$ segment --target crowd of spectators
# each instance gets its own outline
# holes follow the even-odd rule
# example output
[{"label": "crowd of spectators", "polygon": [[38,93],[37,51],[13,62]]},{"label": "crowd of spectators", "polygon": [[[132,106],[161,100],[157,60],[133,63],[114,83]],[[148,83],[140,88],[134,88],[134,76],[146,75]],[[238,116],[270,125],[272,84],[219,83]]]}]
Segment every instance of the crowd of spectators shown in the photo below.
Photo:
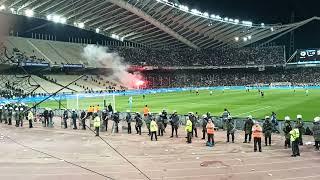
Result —
[{"label": "crowd of spectators", "polygon": [[130,64],[134,65],[151,66],[230,66],[239,65],[243,66],[248,65],[264,65],[285,64],[284,47],[278,46],[274,46],[272,47],[255,47],[251,48],[229,49],[200,50],[190,49],[156,49],[140,48],[118,47],[113,47],[111,50],[119,53],[120,56],[124,57],[125,61]]},{"label": "crowd of spectators", "polygon": [[263,71],[253,70],[236,69],[214,70],[178,70],[171,72],[151,72],[145,73],[145,77],[147,81],[150,88],[169,87],[180,87],[203,86],[242,86],[260,84],[264,84],[271,85],[276,82],[287,82],[293,85],[320,85],[320,69],[314,68],[298,68],[300,69],[295,69],[267,70]]},{"label": "crowd of spectators", "polygon": [[[232,66],[239,65],[243,66],[248,65],[266,65],[283,64],[285,63],[284,50],[284,46],[256,47],[249,47],[233,49],[209,49],[205,50],[187,49],[164,49],[142,48],[118,46],[111,46],[108,51],[117,53],[122,57],[123,57],[126,63],[131,65],[150,66],[222,66]],[[14,57],[15,62],[23,62],[42,63],[47,61],[45,59],[37,57],[34,49],[33,48],[32,53],[28,54],[22,49],[15,48],[10,51]],[[54,61],[54,57],[50,57],[52,60],[54,65],[59,65]],[[80,53],[84,50],[78,48],[79,52],[74,53]],[[61,64],[70,64],[67,62],[61,62]],[[79,60],[79,64],[84,63]],[[73,44],[70,44],[70,49],[71,47]],[[88,64],[85,61],[84,64]]]}]

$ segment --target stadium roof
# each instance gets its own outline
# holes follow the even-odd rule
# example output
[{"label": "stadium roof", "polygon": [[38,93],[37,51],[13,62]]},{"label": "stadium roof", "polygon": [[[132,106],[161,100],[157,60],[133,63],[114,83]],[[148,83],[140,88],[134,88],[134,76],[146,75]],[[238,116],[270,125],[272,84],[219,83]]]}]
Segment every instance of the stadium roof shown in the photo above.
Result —
[{"label": "stadium roof", "polygon": [[295,23],[283,25],[277,24],[251,23],[253,22],[238,19],[234,19],[217,15],[211,14],[194,9],[190,9],[186,6],[182,5],[177,1],[159,0],[58,0],[0,0],[0,11],[16,14],[41,18],[51,20],[58,23],[64,23],[85,29],[94,30],[98,33],[104,34],[119,40],[125,40],[148,46],[157,47],[167,46],[188,47],[199,49],[226,47],[242,47],[271,37],[275,38],[302,26],[311,21],[320,18],[316,17]]}]

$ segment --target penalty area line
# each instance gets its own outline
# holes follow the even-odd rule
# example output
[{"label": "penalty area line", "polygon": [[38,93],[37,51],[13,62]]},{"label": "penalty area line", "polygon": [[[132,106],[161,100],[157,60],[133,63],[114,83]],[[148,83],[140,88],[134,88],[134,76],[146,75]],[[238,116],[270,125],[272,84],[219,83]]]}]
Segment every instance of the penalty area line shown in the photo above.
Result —
[{"label": "penalty area line", "polygon": [[235,117],[246,114],[259,111],[262,110],[271,108],[271,106],[268,106],[254,110],[243,113],[242,113],[235,115]]}]

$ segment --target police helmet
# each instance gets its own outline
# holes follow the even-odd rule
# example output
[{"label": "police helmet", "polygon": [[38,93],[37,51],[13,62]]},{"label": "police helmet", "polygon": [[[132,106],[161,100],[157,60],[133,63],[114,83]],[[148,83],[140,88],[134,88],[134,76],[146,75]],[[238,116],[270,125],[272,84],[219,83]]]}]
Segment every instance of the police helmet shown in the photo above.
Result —
[{"label": "police helmet", "polygon": [[290,117],[289,116],[285,116],[284,120],[286,121],[290,121]]},{"label": "police helmet", "polygon": [[302,119],[302,115],[298,114],[297,117],[297,119]]}]

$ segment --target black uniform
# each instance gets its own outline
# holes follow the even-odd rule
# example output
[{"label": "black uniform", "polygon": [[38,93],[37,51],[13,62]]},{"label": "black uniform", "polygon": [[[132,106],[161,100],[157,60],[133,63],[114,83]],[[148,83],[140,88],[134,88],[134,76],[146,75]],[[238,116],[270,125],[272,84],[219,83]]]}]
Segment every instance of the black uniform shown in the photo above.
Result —
[{"label": "black uniform", "polygon": [[6,107],[3,112],[3,118],[6,125],[8,122],[7,118],[8,114],[8,111]]},{"label": "black uniform", "polygon": [[164,130],[164,120],[162,116],[160,114],[157,118],[158,132],[158,136],[163,136]]},{"label": "black uniform", "polygon": [[301,145],[303,145],[303,141],[302,136],[304,133],[305,132],[304,123],[302,119],[297,119],[296,123],[296,127],[298,128],[300,133],[299,134],[298,144]]},{"label": "black uniform", "polygon": [[134,117],[136,124],[135,126],[136,130],[136,134],[142,135],[141,134],[141,129],[143,122],[142,123],[142,118],[140,114],[136,114],[135,119]]},{"label": "black uniform", "polygon": [[192,124],[192,138],[195,132],[195,137],[197,138],[198,137],[197,134],[197,125],[196,127],[197,123],[197,119],[195,115],[191,114],[190,116],[189,114],[189,119],[191,120]]},{"label": "black uniform", "polygon": [[8,125],[12,125],[12,122],[13,112],[12,108],[9,108],[8,113]]},{"label": "black uniform", "polygon": [[227,142],[231,141],[230,140],[229,138],[230,134],[232,138],[232,143],[234,143],[235,135],[234,137],[235,133],[235,129],[234,120],[230,118],[228,118],[226,123],[227,133]]},{"label": "black uniform", "polygon": [[0,110],[0,123],[2,123],[2,117],[3,111],[3,107],[1,107]]},{"label": "black uniform", "polygon": [[86,130],[86,123],[85,125],[86,117],[86,112],[83,110],[80,115],[81,122],[82,126],[82,130]]},{"label": "black uniform", "polygon": [[76,125],[77,122],[76,121],[78,117],[78,114],[74,111],[73,111],[71,116],[73,123],[73,127],[74,125],[73,129],[77,129],[77,123]]},{"label": "black uniform", "polygon": [[21,127],[23,127],[23,125],[24,113],[22,109],[19,113],[19,122]]},{"label": "black uniform", "polygon": [[267,146],[269,142],[269,146],[271,146],[271,142],[272,128],[272,124],[269,119],[266,119],[263,125],[263,131],[265,138],[265,145]]},{"label": "black uniform", "polygon": [[113,120],[115,124],[114,123],[115,128],[114,126],[115,129],[115,132],[118,133],[119,131],[118,125],[120,120],[119,117],[119,113],[117,112],[113,114],[112,117]]},{"label": "black uniform", "polygon": [[164,129],[163,131],[164,133],[167,126],[168,121],[167,112],[165,111],[163,111],[161,117],[163,120],[164,125]]},{"label": "black uniform", "polygon": [[102,113],[102,117],[103,123],[105,127],[106,133],[108,129],[108,112],[105,110],[103,110]]},{"label": "black uniform", "polygon": [[203,117],[202,122],[202,129],[203,135],[202,139],[205,139],[205,136],[207,132],[207,128],[206,127],[208,122],[208,118],[207,117]]},{"label": "black uniform", "polygon": [[175,130],[176,137],[178,137],[178,134],[177,134],[179,126],[179,121],[180,123],[179,118],[179,116],[175,113],[173,114],[172,114],[170,118],[170,122],[172,127],[172,132],[171,136],[172,138]]},{"label": "black uniform", "polygon": [[252,127],[254,124],[252,119],[248,118],[245,123],[244,125],[245,137],[244,143],[251,142],[252,132]]},{"label": "black uniform", "polygon": [[286,149],[288,147],[289,148],[291,147],[290,138],[290,132],[292,129],[292,127],[290,121],[285,121],[284,128],[283,126],[283,130],[285,137],[285,145],[284,145]]},{"label": "black uniform", "polygon": [[68,112],[66,109],[63,114],[63,118],[64,126],[65,130],[67,127],[67,122],[68,116]]},{"label": "black uniform", "polygon": [[128,134],[131,134],[131,124],[132,118],[130,113],[128,112],[127,111],[126,117],[126,121],[128,125]]},{"label": "black uniform", "polygon": [[108,111],[109,113],[113,113],[113,108],[111,104],[109,104],[107,108],[108,108]]},{"label": "black uniform", "polygon": [[43,112],[44,120],[44,127],[49,127],[49,111],[47,109]]},{"label": "black uniform", "polygon": [[53,126],[53,122],[54,112],[51,110],[50,110],[48,115],[49,119],[49,127],[52,127]]}]

